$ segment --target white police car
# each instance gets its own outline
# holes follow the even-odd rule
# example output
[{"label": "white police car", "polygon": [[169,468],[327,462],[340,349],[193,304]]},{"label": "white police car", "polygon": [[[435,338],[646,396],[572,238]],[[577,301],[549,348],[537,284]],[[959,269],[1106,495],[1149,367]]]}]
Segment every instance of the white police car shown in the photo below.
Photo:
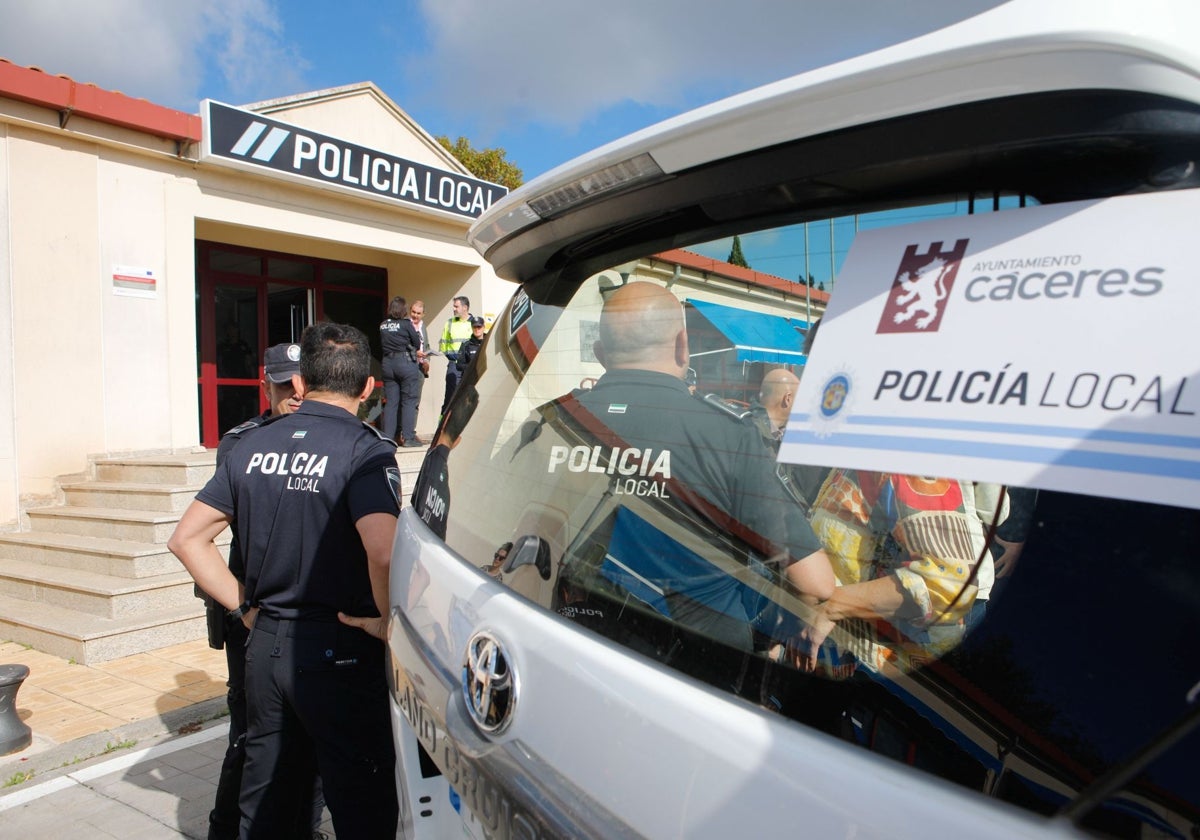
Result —
[{"label": "white police car", "polygon": [[449,410],[440,442],[453,447],[435,472],[437,510],[403,510],[393,558],[390,642],[403,828],[415,837],[825,837],[1200,836],[1200,364],[1192,326],[1200,301],[1194,229],[1200,210],[1200,3],[1016,0],[909,42],[751,91],[635,134],[538,178],[492,208],[470,231],[475,246],[520,289],[497,323]]}]

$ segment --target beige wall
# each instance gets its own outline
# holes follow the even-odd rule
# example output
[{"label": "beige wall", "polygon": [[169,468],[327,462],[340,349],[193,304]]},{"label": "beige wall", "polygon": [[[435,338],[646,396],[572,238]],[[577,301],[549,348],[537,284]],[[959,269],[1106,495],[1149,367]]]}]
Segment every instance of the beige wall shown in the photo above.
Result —
[{"label": "beige wall", "polygon": [[[347,89],[335,90],[316,98],[286,98],[256,105],[260,112],[280,120],[304,126],[315,132],[337,137],[345,137],[346,126],[356,126],[355,142],[366,147],[388,151],[397,156],[442,169],[466,172],[453,157],[444,152],[436,142],[402,110],[373,88],[352,87]],[[380,109],[388,113],[392,119],[379,119]]]},{"label": "beige wall", "polygon": [[102,451],[105,439],[103,349],[99,214],[97,189],[99,162],[96,148],[73,142],[49,144],[39,135],[13,128],[8,136],[12,290],[11,304],[13,340],[11,365],[14,382],[15,433],[21,495],[39,497],[52,492],[56,475],[78,471],[84,466],[77,453]]},{"label": "beige wall", "polygon": [[[12,300],[12,243],[10,225],[8,126],[0,122],[0,360],[11,359],[13,342]],[[10,517],[9,512],[18,510],[18,465],[16,453],[15,414],[15,387],[12,364],[0,361],[0,524]]]},{"label": "beige wall", "polygon": [[[464,240],[468,222],[197,162],[194,148],[175,158],[158,140],[137,144],[130,132],[82,122],[61,130],[53,113],[32,120],[29,106],[0,99],[0,388],[0,528],[18,528],[24,506],[54,500],[60,477],[82,473],[95,456],[129,452],[178,451],[198,447],[194,242],[196,238],[386,267],[390,293],[425,299],[431,337],[436,338],[456,293],[498,307],[510,296],[513,285],[498,279]],[[276,114],[279,118],[445,168],[424,132],[413,130],[405,115],[370,92]],[[152,269],[158,288],[153,299],[113,294],[112,270],[118,264]],[[431,432],[441,400],[444,363],[437,359],[422,401],[418,432]]]}]

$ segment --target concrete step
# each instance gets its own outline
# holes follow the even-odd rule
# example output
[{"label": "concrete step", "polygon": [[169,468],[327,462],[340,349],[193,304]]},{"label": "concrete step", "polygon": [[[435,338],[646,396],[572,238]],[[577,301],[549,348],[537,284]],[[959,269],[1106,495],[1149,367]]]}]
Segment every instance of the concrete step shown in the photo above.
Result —
[{"label": "concrete step", "polygon": [[31,509],[27,511],[33,532],[70,534],[165,544],[173,532],[180,517],[179,513],[131,510],[66,505],[57,507]]},{"label": "concrete step", "polygon": [[426,454],[431,447],[427,441],[425,445],[418,447],[399,447],[396,451],[396,459],[398,464],[403,468],[414,468],[419,469],[420,465],[423,461]]},{"label": "concrete step", "polygon": [[[160,543],[148,543],[110,538],[51,533],[22,532],[18,533],[0,533],[0,558],[14,560],[67,569],[126,578],[141,578],[178,572],[182,568],[178,560]],[[227,556],[231,532],[227,529],[216,539],[223,555]]]},{"label": "concrete step", "polygon": [[170,573],[136,579],[63,568],[19,560],[0,559],[0,596],[52,605],[106,618],[125,618],[148,612],[189,607],[195,597],[192,578],[177,564],[177,570]]},{"label": "concrete step", "polygon": [[99,481],[153,483],[171,486],[202,486],[215,470],[215,450],[207,450],[199,452],[145,456],[133,455],[100,459],[95,462],[95,478]]},{"label": "concrete step", "polygon": [[54,605],[0,596],[0,638],[27,645],[50,654],[85,664],[93,664],[202,638],[206,633],[203,605],[197,598],[185,608],[159,609],[121,618],[105,618]]},{"label": "concrete step", "polygon": [[128,509],[182,513],[204,485],[186,485],[172,486],[154,483],[111,481],[82,481],[61,484],[67,505],[119,509]]},{"label": "concrete step", "polygon": [[401,479],[401,507],[408,507],[415,484],[425,457],[429,449],[429,445],[421,447],[414,447],[398,448],[396,457]]}]

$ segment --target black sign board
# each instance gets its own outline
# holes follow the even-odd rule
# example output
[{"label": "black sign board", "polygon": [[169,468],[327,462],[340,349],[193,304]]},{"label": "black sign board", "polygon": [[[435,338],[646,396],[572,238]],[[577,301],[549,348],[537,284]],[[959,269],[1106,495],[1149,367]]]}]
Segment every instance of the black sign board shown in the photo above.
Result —
[{"label": "black sign board", "polygon": [[417,208],[438,211],[465,218],[476,218],[507,192],[505,187],[429,166],[215,102],[204,101],[201,114],[205,133],[201,159],[245,169],[264,170],[286,177]]}]

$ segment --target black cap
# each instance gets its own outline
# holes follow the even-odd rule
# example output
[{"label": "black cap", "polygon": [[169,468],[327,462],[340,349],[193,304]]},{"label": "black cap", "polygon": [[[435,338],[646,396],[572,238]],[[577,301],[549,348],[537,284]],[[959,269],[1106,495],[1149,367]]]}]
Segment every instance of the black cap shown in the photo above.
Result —
[{"label": "black cap", "polygon": [[472,327],[481,327],[485,326],[485,321],[483,317],[479,316],[471,316],[469,320]]},{"label": "black cap", "polygon": [[264,355],[264,371],[266,379],[273,384],[281,384],[290,381],[292,374],[300,374],[300,360],[301,350],[300,345],[283,343],[274,345],[267,349]]}]

